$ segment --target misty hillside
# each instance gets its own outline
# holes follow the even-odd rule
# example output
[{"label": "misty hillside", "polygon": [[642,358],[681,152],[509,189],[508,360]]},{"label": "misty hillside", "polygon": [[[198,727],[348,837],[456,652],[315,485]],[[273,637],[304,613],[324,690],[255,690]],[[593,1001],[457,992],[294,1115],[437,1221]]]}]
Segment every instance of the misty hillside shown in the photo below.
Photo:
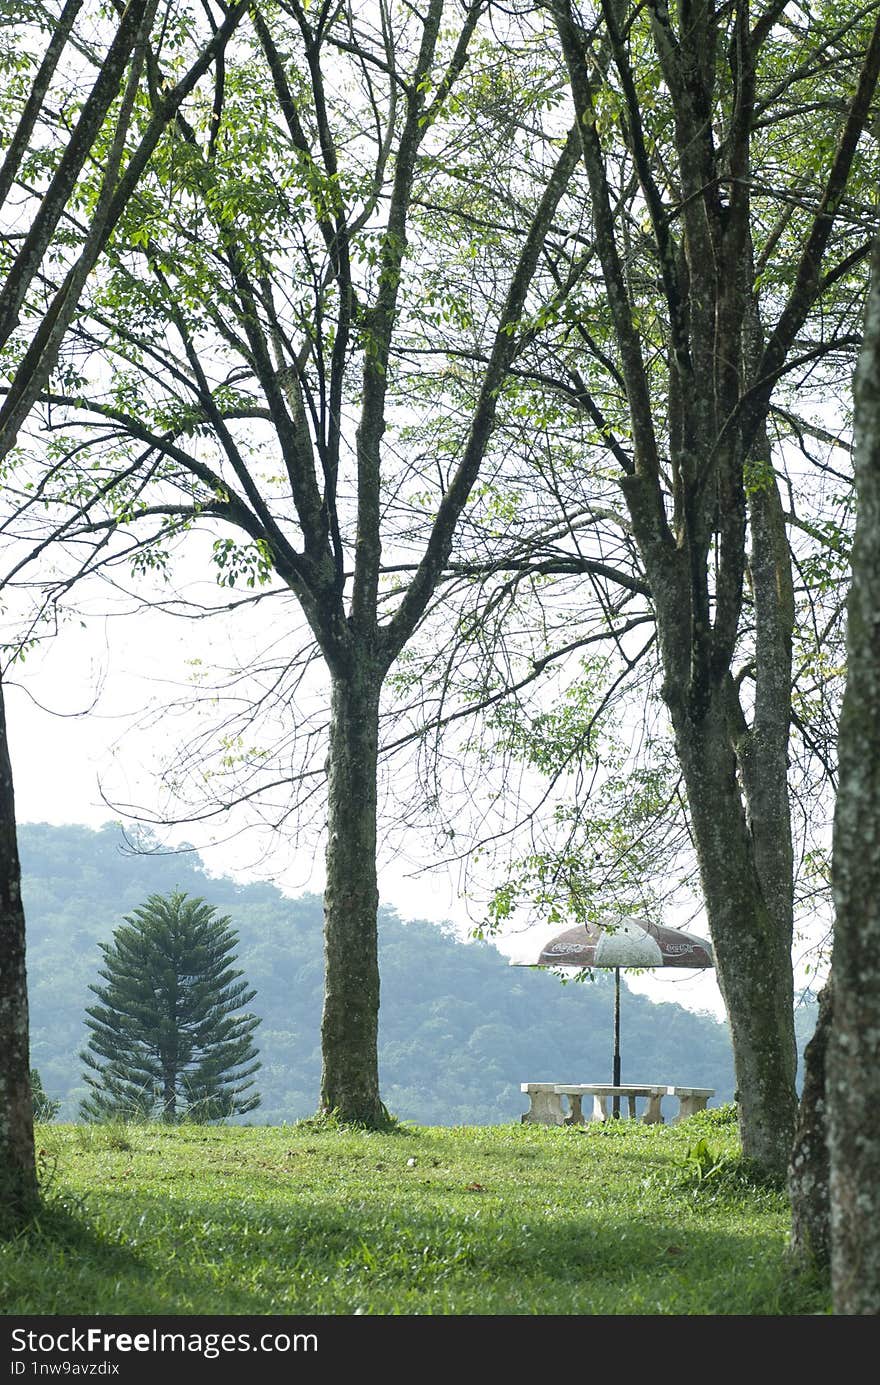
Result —
[{"label": "misty hillside", "polygon": [[[100,963],[98,941],[107,941],[124,916],[152,894],[180,889],[205,899],[230,917],[239,935],[238,961],[258,993],[251,1007],[263,1018],[256,1035],[263,1065],[257,1079],[263,1103],[250,1119],[275,1124],[314,1114],[318,1099],[322,976],[321,903],[316,895],[289,899],[273,886],[208,877],[195,855],[130,855],[118,827],[23,825],[19,831],[27,918],[32,1057],[49,1095],[63,1100],[61,1119],[75,1119],[83,1091],[77,1055],[85,1040],[83,1016]],[[404,921],[387,908],[380,915],[381,1016],[380,1067],[383,1100],[398,1118],[422,1124],[490,1124],[517,1121],[526,1104],[518,1088],[523,1080],[610,1081],[613,989],[612,973],[598,972],[588,984],[566,983],[543,971],[515,968],[492,945],[460,942],[435,924]],[[659,1005],[622,988],[622,1081],[691,1084],[716,1088],[713,1106],[734,1097],[732,1061],[727,1026],[671,1003]]]}]

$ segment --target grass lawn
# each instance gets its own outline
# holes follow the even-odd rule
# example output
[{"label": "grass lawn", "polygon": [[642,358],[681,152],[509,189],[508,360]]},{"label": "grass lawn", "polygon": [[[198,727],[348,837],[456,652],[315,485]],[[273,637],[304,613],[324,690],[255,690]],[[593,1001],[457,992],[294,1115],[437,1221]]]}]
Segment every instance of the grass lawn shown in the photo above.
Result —
[{"label": "grass lawn", "polygon": [[710,1111],[671,1128],[624,1121],[576,1129],[527,1126],[403,1128],[395,1133],[365,1133],[305,1122],[286,1127],[100,1126],[43,1125],[37,1133],[45,1208],[32,1229],[0,1248],[0,1305],[5,1314],[38,1315],[292,1315],[805,1315],[830,1311],[818,1286],[791,1276],[784,1263],[789,1213],[783,1191],[751,1182],[739,1162],[735,1126]]}]

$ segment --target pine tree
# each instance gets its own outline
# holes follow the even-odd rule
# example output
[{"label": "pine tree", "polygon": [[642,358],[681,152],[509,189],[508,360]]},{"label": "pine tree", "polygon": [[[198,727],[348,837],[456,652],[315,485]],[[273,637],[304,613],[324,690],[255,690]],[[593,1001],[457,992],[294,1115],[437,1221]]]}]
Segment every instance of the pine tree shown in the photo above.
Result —
[{"label": "pine tree", "polygon": [[260,1105],[251,1080],[260,1065],[252,1037],[260,1018],[240,1011],[255,995],[234,965],[237,936],[228,917],[216,917],[216,907],[177,891],[169,896],[152,895],[115,931],[111,944],[100,944],[105,964],[99,974],[105,984],[90,987],[101,1003],[87,1009],[86,1023],[91,1032],[87,1047],[80,1055],[85,1066],[84,1079],[92,1091],[80,1106],[83,1119],[100,1120],[115,1116],[206,1121],[247,1113]]},{"label": "pine tree", "polygon": [[45,1090],[38,1070],[31,1068],[30,1074],[33,1114],[34,1121],[44,1123],[54,1121],[62,1102],[50,1098]]}]

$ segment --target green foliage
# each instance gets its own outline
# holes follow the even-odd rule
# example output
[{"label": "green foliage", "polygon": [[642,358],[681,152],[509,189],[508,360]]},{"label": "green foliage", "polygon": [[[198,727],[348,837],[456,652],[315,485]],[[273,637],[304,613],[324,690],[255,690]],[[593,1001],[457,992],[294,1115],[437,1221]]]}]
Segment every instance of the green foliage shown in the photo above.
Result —
[{"label": "green foliage", "polygon": [[[405,1134],[353,1131],[310,1122],[274,1129],[148,1125],[128,1127],[127,1147],[83,1146],[76,1128],[53,1126],[47,1136],[55,1173],[34,1228],[0,1250],[4,1310],[13,1314],[306,1315],[396,1314],[574,1316],[800,1315],[825,1312],[827,1300],[814,1283],[793,1276],[786,1254],[790,1210],[784,1192],[741,1182],[721,1196],[682,1196],[679,1164],[693,1138],[689,1126],[657,1127],[622,1121],[612,1137],[600,1130],[527,1126],[435,1128],[411,1127]],[[711,1142],[719,1157],[735,1161],[738,1150],[734,1131],[719,1128]]]},{"label": "green foliage", "polygon": [[729,1102],[714,1108],[709,1108],[697,1114],[701,1123],[708,1124],[712,1126],[737,1126],[739,1117],[736,1102]]},{"label": "green foliage", "polygon": [[728,1163],[728,1155],[710,1147],[706,1139],[702,1137],[689,1146],[680,1162],[685,1171],[687,1180],[699,1189],[710,1179],[719,1177]]},{"label": "green foliage", "polygon": [[273,569],[271,556],[265,543],[261,539],[249,544],[240,544],[231,539],[216,539],[213,544],[213,557],[218,570],[218,585],[233,588],[241,578],[249,588],[265,585],[271,578]]},{"label": "green foliage", "polygon": [[111,944],[99,944],[105,964],[99,974],[106,984],[89,986],[101,1003],[87,1008],[88,1047],[80,1053],[89,1094],[80,1107],[84,1119],[93,1120],[161,1115],[167,1120],[211,1121],[249,1113],[260,1104],[251,1079],[260,1066],[252,1039],[259,1017],[237,1012],[256,995],[233,964],[237,937],[227,917],[216,917],[216,907],[176,891],[166,898],[155,893],[115,930]]},{"label": "green foliage", "polygon": [[383,1106],[383,1118],[378,1122],[363,1123],[355,1121],[344,1121],[337,1110],[320,1111],[313,1116],[296,1121],[296,1128],[317,1132],[354,1130],[377,1131],[387,1134],[392,1133],[406,1135],[409,1131],[409,1127]]},{"label": "green foliage", "polygon": [[[672,1180],[673,1187],[687,1189],[696,1197],[706,1200],[719,1201],[752,1197],[758,1202],[786,1191],[784,1178],[771,1173],[742,1156],[736,1137],[739,1121],[738,1109],[735,1103],[725,1103],[716,1108],[705,1109],[681,1123],[678,1135],[687,1142],[675,1161],[677,1171]],[[736,1143],[731,1147],[732,1137]]]},{"label": "green foliage", "polygon": [[61,1101],[50,1099],[43,1087],[42,1081],[38,1069],[31,1068],[30,1074],[33,1114],[34,1122],[52,1122],[60,1111]]},{"label": "green foliage", "polygon": [[553,707],[530,714],[514,701],[504,703],[490,715],[482,753],[487,762],[499,757],[537,772],[549,791],[559,788],[543,834],[532,829],[533,850],[511,863],[490,898],[484,930],[491,933],[506,925],[518,910],[541,916],[558,927],[574,921],[606,923],[636,915],[663,921],[665,882],[675,873],[682,839],[677,766],[667,741],[645,733],[636,759],[606,704],[608,685],[613,681],[608,658],[581,659],[579,673]]}]

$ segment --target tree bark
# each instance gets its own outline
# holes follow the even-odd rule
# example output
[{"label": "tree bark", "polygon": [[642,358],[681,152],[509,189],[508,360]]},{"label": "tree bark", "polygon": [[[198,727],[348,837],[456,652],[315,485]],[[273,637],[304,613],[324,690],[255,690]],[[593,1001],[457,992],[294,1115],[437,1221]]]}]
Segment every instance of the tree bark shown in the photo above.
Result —
[{"label": "tree bark", "polygon": [[792,1211],[790,1254],[799,1268],[827,1274],[830,1265],[829,1164],[827,1108],[827,1050],[833,1018],[833,986],[830,978],[819,997],[819,1011],[815,1033],[806,1048],[804,1058],[804,1079],[795,1138],[788,1178],[788,1185]]},{"label": "tree bark", "polygon": [[20,888],[20,867],[17,846],[12,769],[9,757],[2,689],[0,684],[0,1233],[13,1232],[24,1223],[36,1205],[37,1193],[29,1057],[28,1011],[25,954],[25,921]]},{"label": "tree bark", "polygon": [[856,375],[855,399],[857,519],[852,557],[852,584],[848,605],[848,675],[839,731],[839,785],[834,824],[832,882],[836,914],[833,951],[834,1017],[828,1056],[832,1292],[835,1313],[849,1315],[880,1314],[880,1080],[880,240],[875,244],[872,287],[866,316],[863,348]]},{"label": "tree bark", "polygon": [[325,982],[322,1034],[321,1110],[344,1121],[376,1127],[389,1118],[379,1095],[378,1070],[379,981],[377,912],[379,899],[376,867],[377,809],[378,710],[381,675],[352,659],[349,671],[333,675],[328,773],[328,832],[324,902],[325,925],[324,936]]},{"label": "tree bark", "polygon": [[176,1088],[177,1074],[174,1069],[165,1069],[163,1076],[163,1118],[167,1121],[173,1123],[176,1119]]},{"label": "tree bark", "polygon": [[730,1023],[735,1066],[743,1154],[770,1175],[784,1176],[788,1164],[796,1117],[796,1050],[793,1025],[793,988],[789,938],[782,937],[760,879],[738,779],[726,699],[718,689],[701,716],[681,705],[671,707],[678,753],[686,785],[694,839],[714,949],[718,979]]}]

